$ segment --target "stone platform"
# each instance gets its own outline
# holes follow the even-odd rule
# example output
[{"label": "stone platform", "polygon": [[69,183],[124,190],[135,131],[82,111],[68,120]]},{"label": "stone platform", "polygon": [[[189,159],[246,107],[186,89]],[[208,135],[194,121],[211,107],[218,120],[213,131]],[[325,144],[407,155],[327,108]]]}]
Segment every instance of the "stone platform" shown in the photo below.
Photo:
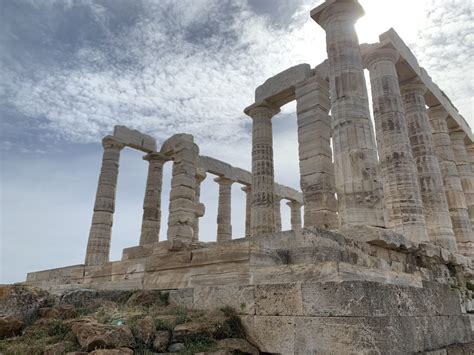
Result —
[{"label": "stone platform", "polygon": [[471,292],[465,288],[466,280],[472,279],[473,270],[467,258],[430,245],[413,243],[396,233],[376,227],[354,227],[333,231],[313,228],[216,243],[196,243],[180,250],[170,251],[168,241],[124,249],[122,260],[95,267],[79,265],[28,274],[26,284],[58,292],[76,288],[117,289],[153,289],[172,290],[172,297],[184,306],[196,309],[207,309],[230,306],[238,311],[255,344],[265,352],[290,354],[369,352],[392,353],[406,353],[440,349],[453,344],[464,344],[473,340],[474,318]]}]

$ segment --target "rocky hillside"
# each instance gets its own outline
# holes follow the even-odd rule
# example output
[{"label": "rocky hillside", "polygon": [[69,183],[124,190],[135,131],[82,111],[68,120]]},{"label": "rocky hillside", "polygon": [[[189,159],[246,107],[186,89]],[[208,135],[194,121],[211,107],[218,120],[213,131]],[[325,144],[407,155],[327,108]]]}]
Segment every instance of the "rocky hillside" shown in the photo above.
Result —
[{"label": "rocky hillside", "polygon": [[246,340],[246,335],[239,318],[231,308],[217,309],[211,312],[203,312],[187,309],[172,301],[168,292],[158,291],[100,291],[84,289],[71,291],[59,296],[38,289],[21,286],[0,286],[0,354],[111,354],[152,354],[156,353],[205,354],[223,355],[228,354],[260,354],[260,352]]}]

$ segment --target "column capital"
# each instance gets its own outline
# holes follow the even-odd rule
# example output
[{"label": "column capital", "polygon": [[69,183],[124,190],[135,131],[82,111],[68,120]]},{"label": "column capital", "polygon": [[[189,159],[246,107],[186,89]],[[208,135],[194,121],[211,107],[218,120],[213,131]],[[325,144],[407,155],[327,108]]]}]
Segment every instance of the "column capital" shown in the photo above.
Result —
[{"label": "column capital", "polygon": [[440,104],[435,106],[429,107],[429,109],[427,111],[430,118],[431,119],[435,118],[442,119],[446,119],[449,117],[449,113],[446,110],[443,105]]},{"label": "column capital", "polygon": [[115,148],[120,150],[124,148],[125,146],[126,145],[115,138],[115,137],[108,135],[102,139],[102,147],[103,145],[104,149],[111,148]]},{"label": "column capital", "polygon": [[365,14],[363,7],[359,4],[357,0],[326,0],[324,3],[313,9],[310,13],[311,18],[316,22],[323,28],[331,21],[335,19],[345,18],[349,21],[354,23],[361,17]]},{"label": "column capital", "polygon": [[383,61],[389,61],[395,64],[398,60],[400,56],[399,52],[395,49],[391,47],[376,47],[368,50],[363,56],[363,63],[365,68],[368,68],[374,64]]},{"label": "column capital", "polygon": [[299,202],[294,200],[289,200],[286,204],[291,208],[301,208],[302,206],[303,205]]},{"label": "column capital", "polygon": [[157,152],[153,152],[145,155],[142,159],[150,162],[153,161],[160,161],[164,163],[170,160],[169,157],[168,157],[163,154]]},{"label": "column capital", "polygon": [[250,193],[251,191],[251,185],[246,185],[242,187],[241,186],[241,190],[245,192],[246,193]]},{"label": "column capital", "polygon": [[214,179],[214,181],[218,183],[220,185],[231,185],[235,182],[234,181],[230,179],[223,176],[220,176]]},{"label": "column capital", "polygon": [[196,174],[195,179],[196,177],[196,182],[200,184],[201,183],[206,179],[207,175],[207,173],[205,169],[201,168],[197,168],[196,170]]},{"label": "column capital", "polygon": [[267,118],[271,118],[275,115],[280,112],[280,108],[277,107],[267,102],[261,102],[259,103],[255,103],[251,105],[244,109],[244,113],[251,117],[253,119],[257,116],[263,115],[269,117]]},{"label": "column capital", "polygon": [[414,78],[400,83],[400,88],[402,95],[404,95],[412,93],[417,93],[423,95],[426,93],[427,89],[424,83],[417,77]]},{"label": "column capital", "polygon": [[464,141],[467,136],[466,132],[460,129],[454,129],[449,131],[449,135],[451,140],[460,140]]}]

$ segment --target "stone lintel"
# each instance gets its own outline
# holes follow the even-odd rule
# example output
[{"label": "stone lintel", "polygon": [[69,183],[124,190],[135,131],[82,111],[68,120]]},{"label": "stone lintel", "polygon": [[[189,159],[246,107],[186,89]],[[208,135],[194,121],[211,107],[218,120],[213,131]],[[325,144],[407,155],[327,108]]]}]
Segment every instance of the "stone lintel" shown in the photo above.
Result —
[{"label": "stone lintel", "polygon": [[[446,111],[456,123],[467,135],[470,142],[474,142],[474,137],[471,128],[464,118],[444,92],[434,83],[424,68],[421,68],[415,56],[393,28],[392,28],[379,36],[380,43],[390,43],[400,54],[400,59],[397,65],[397,73],[401,82],[417,76],[427,88],[425,95],[425,100],[428,107],[442,105]],[[363,49],[361,46],[361,52]]]},{"label": "stone lintel", "polygon": [[133,130],[125,126],[115,126],[113,135],[116,139],[120,141],[125,145],[135,149],[143,151],[147,153],[156,151],[156,140],[152,137],[150,135],[144,134],[136,130]]},{"label": "stone lintel", "polygon": [[148,161],[156,160],[160,160],[164,162],[166,162],[170,160],[171,159],[167,156],[158,152],[152,152],[147,154],[141,159]]},{"label": "stone lintel", "polygon": [[338,5],[343,4],[349,9],[350,9],[354,16],[355,20],[363,16],[365,12],[363,8],[357,0],[326,0],[325,2],[310,11],[310,17],[321,26],[324,27],[325,22],[328,17],[330,11],[335,11],[339,10],[333,5]]},{"label": "stone lintel", "polygon": [[294,66],[283,71],[268,79],[255,90],[255,102],[268,102],[278,107],[280,107],[289,102],[295,100],[295,85],[305,80],[313,75],[313,72],[309,64],[304,63]]}]

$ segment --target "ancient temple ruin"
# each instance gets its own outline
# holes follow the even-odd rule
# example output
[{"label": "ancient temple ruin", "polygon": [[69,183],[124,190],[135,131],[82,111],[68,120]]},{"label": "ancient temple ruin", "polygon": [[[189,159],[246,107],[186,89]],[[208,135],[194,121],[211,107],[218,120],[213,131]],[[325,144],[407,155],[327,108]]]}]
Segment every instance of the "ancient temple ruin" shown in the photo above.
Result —
[{"label": "ancient temple ruin", "polygon": [[[328,59],[319,65],[299,64],[268,79],[255,90],[255,102],[243,110],[252,120],[252,171],[248,172],[213,158],[201,155],[192,134],[176,134],[158,146],[154,138],[122,126],[103,139],[103,159],[84,264],[30,273],[25,283],[53,290],[87,287],[107,289],[154,289],[175,290],[184,304],[200,309],[229,305],[236,308],[256,345],[268,353],[298,354],[363,352],[408,353],[443,349],[450,344],[473,342],[474,318],[473,293],[474,249],[474,137],[468,124],[440,88],[435,84],[393,28],[380,35],[378,43],[360,45],[353,25],[364,13],[357,0],[327,0],[311,11],[311,18],[325,30]],[[125,147],[142,150],[149,165],[143,208],[143,220],[138,246],[124,249],[121,261],[109,261],[120,151]],[[296,100],[301,192],[274,182],[272,120],[283,104]],[[200,184],[212,175],[219,186],[217,242],[201,242],[199,234],[199,221],[206,209],[200,201]],[[232,240],[231,213],[231,184],[240,184],[246,195],[245,236]],[[163,164],[172,162],[172,173],[167,236],[160,235]],[[281,231],[280,202],[286,200],[291,209],[291,231]],[[370,117],[367,87],[364,76],[365,68],[370,74],[375,131]]]}]

